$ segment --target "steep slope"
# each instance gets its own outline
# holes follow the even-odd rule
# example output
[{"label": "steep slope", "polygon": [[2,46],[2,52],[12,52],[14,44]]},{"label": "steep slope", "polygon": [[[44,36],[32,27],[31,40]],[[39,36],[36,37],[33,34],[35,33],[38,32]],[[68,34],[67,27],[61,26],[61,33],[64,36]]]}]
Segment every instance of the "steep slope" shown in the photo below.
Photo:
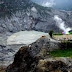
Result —
[{"label": "steep slope", "polygon": [[15,32],[27,30],[34,30],[47,32],[51,30],[54,30],[56,32],[61,32],[62,30],[56,25],[56,21],[54,19],[54,15],[58,15],[61,19],[62,18],[63,21],[65,21],[66,26],[72,27],[72,12],[60,11],[56,10],[52,8],[49,8],[43,7],[34,3],[29,0],[11,0],[13,1],[7,0],[3,0],[1,4],[0,5],[0,10],[1,8],[0,13],[0,33],[4,33],[9,32],[13,33]]}]

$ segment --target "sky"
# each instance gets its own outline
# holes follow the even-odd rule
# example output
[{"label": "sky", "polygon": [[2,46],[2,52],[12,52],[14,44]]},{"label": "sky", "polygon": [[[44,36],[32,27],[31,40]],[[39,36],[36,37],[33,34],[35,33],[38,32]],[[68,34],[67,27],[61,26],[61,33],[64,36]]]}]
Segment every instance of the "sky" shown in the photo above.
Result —
[{"label": "sky", "polygon": [[37,3],[43,6],[48,7],[53,7],[51,6],[55,5],[55,1],[53,0],[32,0],[32,1]]},{"label": "sky", "polygon": [[71,10],[72,8],[72,0],[32,0],[32,1],[37,3],[45,7],[53,7],[59,9],[64,9]]}]

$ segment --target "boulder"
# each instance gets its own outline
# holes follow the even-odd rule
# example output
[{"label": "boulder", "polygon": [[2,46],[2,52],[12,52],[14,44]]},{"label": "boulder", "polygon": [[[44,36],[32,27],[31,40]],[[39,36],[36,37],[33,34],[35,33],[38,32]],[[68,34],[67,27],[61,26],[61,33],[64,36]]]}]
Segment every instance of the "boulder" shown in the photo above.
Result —
[{"label": "boulder", "polygon": [[14,62],[10,65],[7,67],[6,72],[31,72],[29,71],[34,72],[35,68],[38,63],[38,60],[40,60],[36,57],[32,57],[29,50],[29,47],[25,46],[26,47],[21,47],[19,51],[15,54]]},{"label": "boulder", "polygon": [[[30,49],[32,49],[28,46],[23,46],[25,47],[21,47],[17,53],[15,55],[14,62],[7,67],[5,71],[6,72],[41,72],[39,71],[44,72],[67,72],[72,70],[72,58],[51,58],[53,57],[49,58],[42,59],[38,56],[35,56],[35,57],[32,55]],[[69,61],[69,65],[68,63]]]}]

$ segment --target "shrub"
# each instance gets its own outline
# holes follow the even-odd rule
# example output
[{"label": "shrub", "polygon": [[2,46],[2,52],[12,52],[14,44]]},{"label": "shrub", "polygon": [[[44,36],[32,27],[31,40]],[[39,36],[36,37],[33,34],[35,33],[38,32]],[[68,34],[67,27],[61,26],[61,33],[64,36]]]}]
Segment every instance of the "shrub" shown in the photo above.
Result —
[{"label": "shrub", "polygon": [[72,32],[69,33],[72,34]]},{"label": "shrub", "polygon": [[51,30],[49,32],[50,37],[52,38],[53,32],[55,31]]}]

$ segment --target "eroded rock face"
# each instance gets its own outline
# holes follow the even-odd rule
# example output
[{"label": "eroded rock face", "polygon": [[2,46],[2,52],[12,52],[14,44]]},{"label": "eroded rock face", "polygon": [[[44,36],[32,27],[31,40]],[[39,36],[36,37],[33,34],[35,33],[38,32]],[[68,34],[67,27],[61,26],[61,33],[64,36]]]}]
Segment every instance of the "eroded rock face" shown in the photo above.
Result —
[{"label": "eroded rock face", "polygon": [[[29,51],[30,51],[31,56],[35,57],[35,56],[40,56],[40,57],[43,57],[46,56],[48,51],[53,50],[53,49],[58,49],[58,45],[56,46],[56,44],[59,44],[55,41],[54,44],[53,43],[50,43],[50,41],[49,41],[49,37],[45,37],[45,38],[40,38],[35,42],[29,45]],[[7,45],[8,46],[2,47],[2,46],[0,46],[1,47],[0,50],[1,53],[0,53],[0,65],[2,65],[2,66],[4,65],[7,66],[13,62],[14,54],[19,50],[20,47],[25,46],[24,44],[19,44],[20,45],[16,44],[16,45]],[[51,46],[50,46],[51,45]],[[45,51],[44,50],[45,50]],[[43,53],[44,52],[44,53]]]},{"label": "eroded rock face", "polygon": [[[58,44],[56,40],[53,45],[53,43],[50,43],[51,41],[49,40],[49,37],[47,36],[48,37],[40,38],[37,41],[29,45],[30,48],[29,49],[31,56],[36,57],[36,56],[39,56],[42,57],[42,56],[45,56],[49,50],[52,50],[55,49],[55,48],[58,49]],[[0,45],[0,67],[2,65],[2,66],[7,66],[13,62],[13,59],[16,52],[19,50],[20,47],[25,46],[24,44],[13,44],[13,45]],[[45,54],[43,54],[43,52],[44,50],[46,50],[46,52],[44,52]],[[42,55],[41,55],[41,51],[42,51]],[[56,46],[54,47],[54,46]],[[43,49],[43,51],[42,50]],[[4,40],[3,40],[4,41]],[[1,41],[2,42],[2,41]],[[56,44],[57,44],[57,45]],[[51,45],[51,46],[50,46]],[[39,53],[40,53],[40,54]]]},{"label": "eroded rock face", "polygon": [[7,67],[6,72],[31,72],[29,71],[34,72],[35,68],[38,63],[38,58],[36,57],[32,57],[29,50],[29,47],[25,46],[27,47],[21,47],[19,51],[15,54],[14,62],[9,66]]},{"label": "eroded rock face", "polygon": [[[44,72],[67,72],[71,70],[72,68],[72,58],[53,58],[47,54],[50,50],[53,50],[54,50],[54,46],[53,44],[53,49],[52,48],[50,49],[50,46],[49,46],[51,41],[55,43],[59,43],[57,41],[53,40],[53,41],[49,39],[46,37],[42,38],[39,39],[35,42],[27,46],[21,47],[19,51],[15,54],[14,62],[6,68],[6,72],[41,72],[39,71]],[[57,47],[56,49],[58,49]]]},{"label": "eroded rock face", "polygon": [[[51,39],[48,37],[43,37],[45,38],[40,38],[35,42],[29,45],[28,46],[28,50],[31,56],[34,57],[38,56],[38,57],[43,59],[48,58],[50,57],[49,52],[50,51],[57,49],[61,48],[60,47],[59,44],[59,40],[58,42],[55,40]],[[21,45],[10,45],[4,46],[0,45],[0,65],[2,65],[3,67],[3,65],[7,66],[12,63],[14,59],[12,58],[14,58],[14,54],[18,51],[20,47],[25,46],[24,44],[19,44]]]},{"label": "eroded rock face", "polygon": [[42,37],[44,38],[40,38],[35,42],[29,45],[31,48],[32,55],[35,56],[38,54],[39,54],[42,49],[46,49],[48,51],[52,51],[53,50],[61,48],[59,46],[59,41],[54,40],[48,37]]},{"label": "eroded rock face", "polygon": [[[43,70],[41,71],[43,72],[70,72],[72,69],[72,58],[64,57],[58,57],[52,58],[53,57],[49,58],[39,60],[38,66],[38,70]],[[38,71],[38,72],[39,72],[40,71]]]},{"label": "eroded rock face", "polygon": [[53,17],[55,16],[53,15],[58,15],[61,19],[62,17],[63,22],[64,20],[66,24],[65,25],[69,27],[72,27],[72,12],[63,11],[59,11],[48,7],[48,8],[43,7],[38,5],[34,3],[29,0],[11,0],[13,1],[8,0],[4,1],[6,0],[2,0],[3,2],[3,4],[0,4],[0,33],[1,33],[5,32],[3,33],[9,32],[13,33],[21,31],[30,30],[35,30],[39,31],[48,32],[51,30],[54,30],[56,32],[62,32],[61,28],[60,30],[59,28],[56,24],[56,22],[55,22]]},{"label": "eroded rock face", "polygon": [[43,61],[45,60],[38,62],[41,64],[38,64],[38,68],[37,72],[39,72],[40,68],[42,71],[43,72],[66,72],[64,71],[68,72],[66,68],[67,68],[67,66],[64,62],[60,61]]},{"label": "eroded rock face", "polygon": [[17,53],[19,49],[22,45],[23,47],[22,43],[21,45],[10,45],[4,46],[6,45],[0,45],[0,66],[6,66],[6,67],[12,63],[13,63],[14,57],[14,56],[16,53],[16,51]]},{"label": "eroded rock face", "polygon": [[34,57],[31,53],[30,49],[32,49],[28,46],[23,46],[25,47],[21,47],[19,51],[15,54],[14,62],[10,65],[7,67],[5,72],[66,72],[71,71],[72,67],[72,59],[70,58],[47,58],[49,59],[46,58],[42,59],[38,56],[36,56]]}]

